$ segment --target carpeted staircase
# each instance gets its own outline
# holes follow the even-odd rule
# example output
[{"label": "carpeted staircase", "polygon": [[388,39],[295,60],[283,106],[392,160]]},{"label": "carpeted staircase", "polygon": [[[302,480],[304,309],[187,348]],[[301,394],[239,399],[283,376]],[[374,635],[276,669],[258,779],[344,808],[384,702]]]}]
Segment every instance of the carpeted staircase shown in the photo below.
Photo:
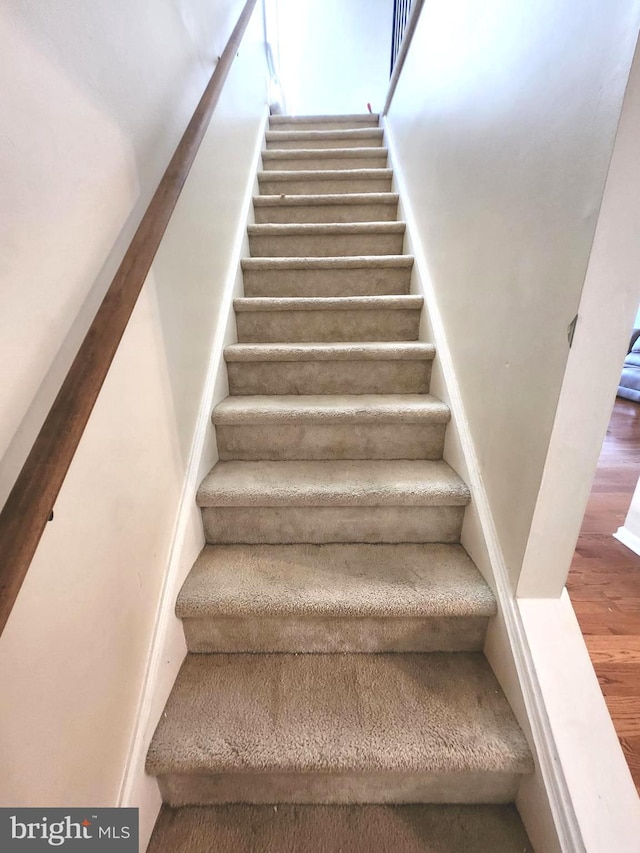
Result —
[{"label": "carpeted staircase", "polygon": [[208,541],[176,601],[190,649],[147,754],[147,770],[157,776],[165,803],[148,850],[199,853],[383,851],[443,853],[525,853],[532,850],[513,803],[521,778],[533,770],[528,745],[482,652],[488,621],[497,612],[493,595],[459,542],[469,489],[441,457],[449,409],[428,393],[435,346],[417,339],[422,297],[409,294],[412,258],[402,254],[405,224],[397,221],[397,201],[377,116],[271,117],[249,238],[251,257],[242,261],[246,297],[234,301],[239,342],[225,350],[230,394],[213,412],[220,458],[197,493]]}]

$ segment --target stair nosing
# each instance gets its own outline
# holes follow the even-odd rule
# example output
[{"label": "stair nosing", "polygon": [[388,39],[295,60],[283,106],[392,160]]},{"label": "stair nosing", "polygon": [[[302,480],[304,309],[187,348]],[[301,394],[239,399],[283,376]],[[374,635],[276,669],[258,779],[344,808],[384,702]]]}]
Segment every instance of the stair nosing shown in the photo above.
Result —
[{"label": "stair nosing", "polygon": [[350,311],[385,310],[421,311],[425,300],[421,295],[409,294],[398,295],[382,295],[331,297],[240,297],[233,300],[234,309],[237,313],[254,312],[273,313],[285,311]]},{"label": "stair nosing", "polygon": [[252,258],[241,258],[241,269],[301,269],[331,269],[335,268],[362,269],[374,267],[397,268],[411,268],[414,264],[414,256],[404,254],[402,255],[386,255],[382,256],[372,255],[348,256],[313,257],[304,256],[296,257]]},{"label": "stair nosing", "polygon": [[258,195],[253,198],[254,207],[284,207],[323,206],[374,205],[378,204],[389,205],[396,205],[399,200],[399,193],[387,192],[385,193],[347,193],[284,195]]},{"label": "stair nosing", "polygon": [[274,422],[283,423],[311,422],[330,425],[338,423],[377,424],[394,423],[399,419],[408,424],[447,424],[451,417],[450,409],[446,404],[429,394],[345,395],[276,395],[230,396],[221,401],[212,411],[212,422],[216,425],[250,425]]},{"label": "stair nosing", "polygon": [[389,179],[393,177],[393,170],[384,167],[366,169],[298,170],[278,170],[268,171],[261,170],[257,172],[258,182],[275,181],[288,182],[310,180],[347,180],[370,179]]},{"label": "stair nosing", "polygon": [[384,146],[369,146],[367,147],[305,148],[285,149],[263,149],[261,155],[263,160],[287,160],[296,159],[300,160],[311,159],[375,159],[386,158],[389,150]]},{"label": "stair nosing", "polygon": [[225,361],[295,361],[306,360],[335,361],[404,360],[408,361],[421,360],[432,360],[435,356],[435,345],[422,342],[382,342],[364,343],[302,343],[280,344],[233,344],[226,347],[224,351]]},{"label": "stair nosing", "polygon": [[268,118],[273,124],[296,123],[314,123],[341,122],[366,121],[372,124],[379,121],[379,113],[357,113],[355,114],[341,114],[331,115],[317,114],[290,116],[286,115],[273,115]]},{"label": "stair nosing", "polygon": [[307,129],[299,130],[280,130],[268,129],[265,134],[266,141],[291,140],[304,139],[313,140],[317,139],[376,138],[384,138],[384,129],[376,126],[367,127],[338,129],[312,130]]},{"label": "stair nosing", "polygon": [[455,507],[469,505],[470,493],[466,484],[444,460],[306,460],[302,461],[218,461],[199,486],[196,500],[198,507],[357,507],[386,506]]},{"label": "stair nosing", "polygon": [[[175,608],[178,618],[211,618],[215,616],[320,616],[401,618],[490,618],[498,612],[495,596],[461,545],[332,545],[322,545],[204,546],[180,591]],[[361,597],[352,587],[361,584]],[[292,574],[293,566],[298,566],[298,574]]]},{"label": "stair nosing", "polygon": [[400,234],[406,232],[406,223],[402,221],[376,221],[372,222],[324,223],[261,223],[248,225],[247,232],[250,236],[285,236],[338,234],[353,235],[380,233]]}]

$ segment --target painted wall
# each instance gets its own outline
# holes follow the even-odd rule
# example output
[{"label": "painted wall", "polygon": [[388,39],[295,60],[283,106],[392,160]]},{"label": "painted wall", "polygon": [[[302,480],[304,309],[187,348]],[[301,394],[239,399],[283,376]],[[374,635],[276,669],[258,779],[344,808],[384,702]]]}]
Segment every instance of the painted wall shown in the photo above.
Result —
[{"label": "painted wall", "polygon": [[479,4],[469,0],[426,3],[388,117],[408,195],[426,253],[480,467],[511,579],[515,585],[523,558],[568,353],[567,328],[577,311],[640,19],[640,2],[619,0],[604,4],[574,0],[543,0],[535,5],[494,0]]},{"label": "painted wall", "polygon": [[637,141],[640,134],[640,49],[637,45],[628,83],[578,311],[578,320],[564,375],[546,460],[517,590],[519,597],[557,598],[563,590],[591,491],[592,481],[608,425],[629,340],[630,324],[640,291],[640,243],[637,238],[640,227],[640,160],[637,155]]},{"label": "painted wall", "polygon": [[640,480],[639,480],[634,491],[631,501],[623,526],[619,527],[614,536],[618,539],[635,553],[640,555]]},{"label": "painted wall", "polygon": [[[159,798],[153,779],[138,780],[150,715],[157,712],[151,693],[143,694],[144,675],[160,663],[149,658],[155,628],[166,632],[156,640],[164,668],[178,668],[185,644],[172,610],[176,589],[204,541],[193,498],[201,468],[216,457],[210,417],[210,396],[225,394],[216,369],[224,338],[233,334],[225,312],[237,281],[238,260],[264,122],[266,85],[259,5],[226,85],[209,130],[98,401],[5,632],[0,639],[0,805],[143,805],[143,838],[152,824]],[[105,0],[85,9],[83,4],[10,3],[3,5],[1,62],[11,68],[12,92],[3,91],[3,118],[12,138],[3,148],[3,191],[10,200],[0,297],[0,362],[11,382],[0,382],[5,446],[34,396],[46,399],[47,368],[82,325],[82,308],[103,288],[105,271],[113,269],[211,71],[210,56],[222,50],[243,3],[220,4],[173,2],[114,4]]]},{"label": "painted wall", "polygon": [[0,10],[0,113],[3,125],[0,152],[0,280],[0,505],[4,500],[142,214],[187,123],[242,8],[241,0],[175,0],[75,3],[7,0]]},{"label": "painted wall", "polygon": [[364,113],[371,102],[373,111],[382,110],[388,86],[393,8],[393,0],[267,0],[271,20],[275,19],[279,36],[278,51],[279,74],[286,98],[287,110],[290,114]]},{"label": "painted wall", "polygon": [[640,481],[634,492],[627,516],[626,517],[624,526],[640,539]]}]

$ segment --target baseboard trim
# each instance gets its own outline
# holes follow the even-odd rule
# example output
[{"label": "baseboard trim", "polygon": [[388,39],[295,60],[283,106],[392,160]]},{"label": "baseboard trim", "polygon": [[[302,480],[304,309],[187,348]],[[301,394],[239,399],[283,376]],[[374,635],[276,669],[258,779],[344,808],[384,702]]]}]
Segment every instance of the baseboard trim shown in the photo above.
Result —
[{"label": "baseboard trim", "polygon": [[[224,368],[223,354],[232,308],[234,291],[251,213],[251,207],[268,116],[266,108],[257,132],[256,142],[248,170],[248,180],[243,198],[228,271],[224,286],[218,322],[215,332],[209,362],[180,500],[164,579],[155,620],[150,648],[128,754],[117,799],[118,807],[136,806],[135,793],[144,774],[146,755],[151,735],[157,721],[152,718],[160,672],[164,666],[163,679],[174,681],[183,659],[164,661],[164,652],[170,624],[174,618],[174,607],[188,528],[195,509],[195,496],[202,474],[201,467],[206,438],[209,431],[219,374]],[[160,798],[158,793],[158,807],[152,821],[144,820],[152,827],[159,810]]]},{"label": "baseboard trim", "polygon": [[622,525],[612,536],[636,554],[640,556],[640,537],[635,534],[626,527]]},{"label": "baseboard trim", "polygon": [[561,759],[586,850],[595,853],[606,850],[627,853],[637,852],[640,833],[640,802],[603,695],[587,651],[583,637],[566,589],[560,598],[534,599],[519,599],[518,604],[538,678],[543,688],[549,718],[560,747]]},{"label": "baseboard trim", "polygon": [[530,724],[539,766],[561,849],[567,853],[584,853],[585,847],[547,714],[543,695],[526,638],[526,633],[514,594],[512,590],[485,488],[482,480],[474,443],[471,434],[436,293],[429,271],[427,256],[409,197],[402,169],[399,165],[395,140],[387,119],[384,119],[385,137],[408,232],[411,238],[416,265],[422,284],[439,360],[449,396],[449,401],[469,475],[469,487],[478,515],[493,570],[498,603],[503,616],[526,711]]}]

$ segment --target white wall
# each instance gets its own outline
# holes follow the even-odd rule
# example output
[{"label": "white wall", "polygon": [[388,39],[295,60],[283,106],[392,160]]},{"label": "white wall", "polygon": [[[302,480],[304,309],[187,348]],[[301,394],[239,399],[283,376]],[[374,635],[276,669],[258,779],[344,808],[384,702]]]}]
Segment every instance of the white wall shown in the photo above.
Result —
[{"label": "white wall", "polygon": [[640,479],[636,486],[624,523],[613,535],[635,553],[640,555]]},{"label": "white wall", "polygon": [[239,0],[174,0],[78,3],[7,0],[0,10],[0,113],[3,129],[0,150],[0,279],[0,501],[2,505],[141,216],[188,121],[243,5]]},{"label": "white wall", "polygon": [[517,591],[520,597],[558,597],[564,587],[591,490],[592,481],[618,387],[621,369],[628,346],[631,317],[640,293],[640,160],[637,155],[637,141],[640,134],[640,51],[637,46],[628,83],[578,311],[578,321],[564,376]]},{"label": "white wall", "polygon": [[634,492],[630,506],[623,526],[640,540],[640,480]]},{"label": "white wall", "polygon": [[[557,762],[562,768],[581,843],[566,844],[562,850],[580,850],[589,853],[637,853],[640,830],[640,801],[586,648],[566,589],[560,598],[521,599],[518,603],[540,692],[544,699],[549,736],[557,748]],[[537,846],[532,834],[535,849],[547,852],[547,846]]]},{"label": "white wall", "polygon": [[640,2],[617,0],[605,4],[572,0],[542,0],[534,5],[505,0],[434,2],[426,2],[388,117],[410,201],[426,252],[484,483],[512,582],[518,578],[540,482],[568,351],[567,327],[577,310],[640,19]]},{"label": "white wall", "polygon": [[[534,750],[536,772],[520,786],[517,804],[536,849],[601,851],[608,841],[630,851],[637,836],[638,800],[567,598],[514,602],[514,591],[544,471],[543,491],[557,493],[556,508],[570,497],[571,513],[534,518],[542,542],[585,507],[573,492],[591,478],[619,371],[637,290],[639,268],[640,176],[637,153],[640,80],[636,62],[614,151],[614,137],[640,18],[638,4],[539,3],[525,4],[453,2],[446,7],[427,2],[388,121],[397,179],[403,188],[404,205],[430,316],[423,328],[438,345],[432,390],[450,403],[455,420],[447,434],[445,457],[472,487],[472,504],[466,514],[461,540],[499,597],[499,616],[491,625],[484,650]],[[568,377],[577,414],[557,424],[556,401]],[[547,559],[530,560],[529,596],[545,582]],[[572,318],[579,303],[581,314],[569,360],[563,310]],[[547,471],[554,446],[570,457],[568,478],[556,464],[554,482]],[[572,714],[570,685],[583,701]],[[590,720],[597,722],[595,736],[585,739]],[[601,194],[613,150],[605,200]],[[554,579],[556,597],[565,580]],[[568,539],[578,534],[571,521]]]},{"label": "white wall", "polygon": [[284,90],[288,112],[295,115],[365,113],[370,102],[374,112],[382,110],[388,88],[393,8],[393,0],[266,0],[277,21],[279,36],[278,52],[280,80]]},{"label": "white wall", "polygon": [[[143,778],[144,739],[161,700],[142,685],[158,666],[170,681],[185,651],[180,624],[172,615],[176,589],[204,541],[193,497],[202,466],[216,458],[209,397],[224,394],[224,382],[217,371],[223,340],[233,334],[227,311],[237,279],[238,259],[265,116],[265,81],[259,4],[200,151],[104,386],[0,644],[0,805],[142,805],[143,838],[149,833],[160,798],[153,780]],[[66,334],[73,338],[73,314],[101,288],[104,269],[113,267],[140,210],[158,179],[211,69],[206,54],[220,52],[244,3],[220,3],[209,16],[206,3],[154,3],[137,2],[116,5],[105,0],[86,9],[83,4],[8,4],[0,16],[7,51],[0,52],[0,61],[9,63],[15,83],[1,113],[12,138],[3,149],[3,185],[12,201],[2,257],[7,284],[0,289],[1,363],[11,382],[0,383],[6,440],[25,412]]]}]

